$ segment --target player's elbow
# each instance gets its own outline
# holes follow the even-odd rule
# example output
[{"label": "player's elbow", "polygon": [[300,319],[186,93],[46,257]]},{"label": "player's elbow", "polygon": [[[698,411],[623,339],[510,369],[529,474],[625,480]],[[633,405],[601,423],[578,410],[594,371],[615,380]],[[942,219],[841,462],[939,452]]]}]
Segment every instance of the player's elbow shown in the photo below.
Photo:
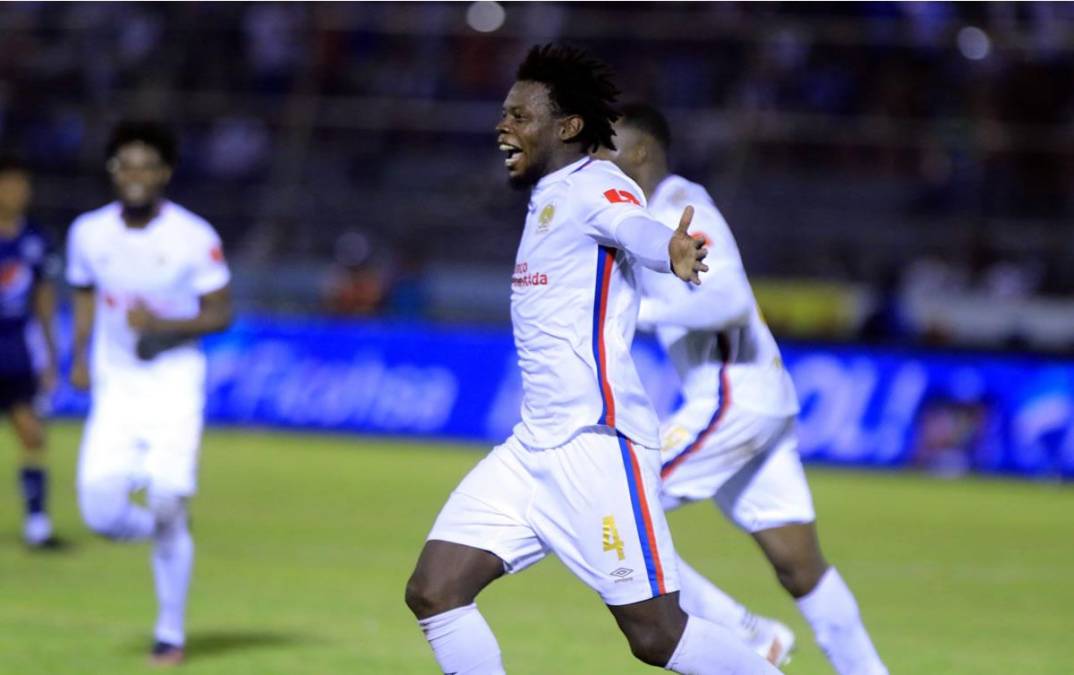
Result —
[{"label": "player's elbow", "polygon": [[232,306],[228,305],[220,310],[216,323],[215,330],[218,332],[225,331],[233,325],[235,316],[234,310]]}]

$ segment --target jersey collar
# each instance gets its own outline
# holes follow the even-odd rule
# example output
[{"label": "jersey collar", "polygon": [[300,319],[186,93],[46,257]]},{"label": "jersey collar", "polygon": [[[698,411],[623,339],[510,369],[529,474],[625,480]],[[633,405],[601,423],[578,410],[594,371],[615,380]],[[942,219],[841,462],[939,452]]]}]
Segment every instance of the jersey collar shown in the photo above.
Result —
[{"label": "jersey collar", "polygon": [[560,181],[565,180],[568,176],[581,170],[590,164],[596,161],[594,158],[586,156],[551,173],[546,175],[539,180],[535,186],[535,190],[538,190]]}]

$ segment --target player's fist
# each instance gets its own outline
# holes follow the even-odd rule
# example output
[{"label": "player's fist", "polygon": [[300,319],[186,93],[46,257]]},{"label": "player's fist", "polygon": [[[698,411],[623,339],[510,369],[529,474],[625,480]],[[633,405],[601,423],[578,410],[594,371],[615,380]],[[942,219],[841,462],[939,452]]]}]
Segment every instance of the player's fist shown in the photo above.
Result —
[{"label": "player's fist", "polygon": [[127,310],[127,323],[132,330],[138,333],[143,334],[152,332],[157,317],[152,313],[144,303],[137,301]]},{"label": "player's fist", "polygon": [[694,211],[693,206],[687,206],[683,213],[678,226],[669,243],[669,254],[672,272],[681,279],[696,284],[700,284],[699,274],[709,269],[703,262],[707,254],[707,250],[701,241],[695,239],[688,234],[688,229],[693,217]]},{"label": "player's fist", "polygon": [[84,359],[78,358],[73,362],[69,378],[72,386],[79,390],[85,391],[90,389],[90,374],[88,365]]}]

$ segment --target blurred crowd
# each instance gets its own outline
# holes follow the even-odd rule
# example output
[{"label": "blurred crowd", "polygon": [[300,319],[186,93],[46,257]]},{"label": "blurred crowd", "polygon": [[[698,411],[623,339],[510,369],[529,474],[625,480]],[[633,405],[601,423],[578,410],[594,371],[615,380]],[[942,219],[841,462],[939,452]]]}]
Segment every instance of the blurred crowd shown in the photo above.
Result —
[{"label": "blurred crowd", "polygon": [[[649,100],[667,109],[674,127],[676,168],[709,186],[736,233],[749,270],[758,277],[819,279],[861,285],[873,295],[861,330],[881,335],[907,335],[898,300],[923,289],[1009,298],[1069,295],[1074,288],[1074,241],[1069,226],[1074,170],[1074,5],[1055,3],[545,3],[507,4],[503,25],[468,26],[466,3],[11,3],[0,5],[0,150],[21,154],[36,171],[39,218],[61,235],[73,215],[108,199],[100,150],[111,123],[123,116],[163,117],[180,131],[183,150],[174,195],[220,228],[235,262],[252,270],[251,303],[307,306],[313,296],[321,309],[335,313],[428,315],[438,273],[510,266],[525,197],[506,190],[490,132],[515,66],[530,44],[557,39],[585,45],[615,66],[625,98]],[[305,272],[319,263],[326,272],[312,281]]]}]

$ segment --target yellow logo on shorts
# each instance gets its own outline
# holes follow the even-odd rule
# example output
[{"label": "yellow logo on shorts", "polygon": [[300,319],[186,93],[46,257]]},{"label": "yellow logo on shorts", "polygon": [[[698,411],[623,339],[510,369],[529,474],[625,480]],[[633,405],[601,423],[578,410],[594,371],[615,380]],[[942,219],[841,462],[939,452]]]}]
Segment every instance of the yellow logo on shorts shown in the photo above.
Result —
[{"label": "yellow logo on shorts", "polygon": [[624,543],[618,532],[614,516],[610,515],[603,518],[603,552],[615,551],[620,561],[624,560],[625,556],[624,551]]},{"label": "yellow logo on shorts", "polygon": [[676,425],[665,430],[663,437],[661,451],[665,453],[677,450],[691,440],[692,436],[688,430],[681,426]]}]

